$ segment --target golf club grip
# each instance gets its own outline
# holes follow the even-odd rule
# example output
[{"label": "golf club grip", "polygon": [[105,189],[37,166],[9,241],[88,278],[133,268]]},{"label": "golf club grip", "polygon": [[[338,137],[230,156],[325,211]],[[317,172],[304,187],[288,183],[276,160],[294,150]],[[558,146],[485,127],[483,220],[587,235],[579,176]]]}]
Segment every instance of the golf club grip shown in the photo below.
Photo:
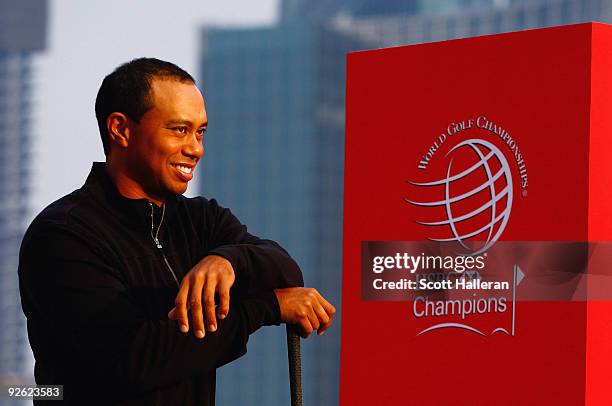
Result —
[{"label": "golf club grip", "polygon": [[287,324],[286,327],[289,371],[291,398],[291,406],[302,406],[302,387],[301,364],[301,357],[300,336],[298,335],[296,326]]}]

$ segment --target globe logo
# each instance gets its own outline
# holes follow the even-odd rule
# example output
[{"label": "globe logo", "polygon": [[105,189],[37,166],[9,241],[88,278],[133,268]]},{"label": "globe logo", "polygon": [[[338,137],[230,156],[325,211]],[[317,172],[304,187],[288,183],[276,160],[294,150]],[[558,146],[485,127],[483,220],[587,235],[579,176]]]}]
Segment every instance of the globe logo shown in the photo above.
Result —
[{"label": "globe logo", "polygon": [[[446,154],[451,157],[444,179],[423,183],[409,182],[420,187],[435,188],[443,198],[439,200],[424,202],[405,200],[414,205],[438,208],[437,215],[444,218],[434,221],[416,221],[424,226],[440,228],[439,233],[447,236],[439,238],[428,238],[433,241],[444,242],[457,242],[468,255],[477,255],[489,249],[500,237],[508,223],[512,206],[512,176],[508,162],[501,151],[490,142],[480,139],[468,139],[458,144]],[[462,162],[463,166],[454,163]]]}]

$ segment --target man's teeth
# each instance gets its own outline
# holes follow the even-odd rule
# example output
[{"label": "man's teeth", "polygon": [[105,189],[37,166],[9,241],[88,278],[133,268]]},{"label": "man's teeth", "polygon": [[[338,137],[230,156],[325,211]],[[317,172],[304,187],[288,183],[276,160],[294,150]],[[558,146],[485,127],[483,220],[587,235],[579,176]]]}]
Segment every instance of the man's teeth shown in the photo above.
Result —
[{"label": "man's teeth", "polygon": [[182,172],[186,174],[191,174],[193,169],[194,168],[185,167],[187,166],[176,165],[177,169],[178,169]]}]

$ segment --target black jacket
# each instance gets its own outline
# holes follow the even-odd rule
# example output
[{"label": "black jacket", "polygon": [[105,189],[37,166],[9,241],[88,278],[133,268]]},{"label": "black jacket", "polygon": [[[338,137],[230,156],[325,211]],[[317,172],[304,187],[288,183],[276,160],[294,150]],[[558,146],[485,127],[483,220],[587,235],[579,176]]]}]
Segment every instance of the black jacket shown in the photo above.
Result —
[{"label": "black jacket", "polygon": [[[174,196],[167,199],[163,210],[144,199],[128,199],[119,194],[103,163],[95,163],[84,186],[50,205],[38,215],[27,230],[21,246],[19,276],[22,305],[27,319],[29,339],[36,359],[35,376],[37,384],[63,384],[65,403],[79,404],[164,405],[214,405],[215,369],[245,354],[248,336],[261,326],[280,323],[280,310],[272,288],[303,285],[302,275],[297,265],[277,243],[252,236],[229,210],[219,206],[215,200]],[[231,305],[228,318],[218,321],[218,329],[201,340],[195,338],[192,329],[186,334],[180,332],[175,321],[168,320],[167,313],[173,307],[180,280],[196,263],[209,253],[223,256],[231,262],[237,276],[231,292]]]}]

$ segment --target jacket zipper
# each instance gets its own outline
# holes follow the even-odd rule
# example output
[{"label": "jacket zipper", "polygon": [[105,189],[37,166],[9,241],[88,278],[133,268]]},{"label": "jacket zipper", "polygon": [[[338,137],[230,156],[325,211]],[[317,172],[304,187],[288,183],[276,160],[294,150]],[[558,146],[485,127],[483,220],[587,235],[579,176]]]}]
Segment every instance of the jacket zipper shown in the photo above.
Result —
[{"label": "jacket zipper", "polygon": [[161,254],[166,266],[172,275],[178,287],[180,287],[180,285],[177,277],[165,255],[162,244],[159,240],[158,236],[163,222],[165,211],[165,202],[162,206],[162,216],[158,227],[154,236],[153,232],[154,228],[154,212],[153,205],[150,201],[149,203],[151,210],[151,229],[150,234],[152,239],[156,246],[159,250]]}]

